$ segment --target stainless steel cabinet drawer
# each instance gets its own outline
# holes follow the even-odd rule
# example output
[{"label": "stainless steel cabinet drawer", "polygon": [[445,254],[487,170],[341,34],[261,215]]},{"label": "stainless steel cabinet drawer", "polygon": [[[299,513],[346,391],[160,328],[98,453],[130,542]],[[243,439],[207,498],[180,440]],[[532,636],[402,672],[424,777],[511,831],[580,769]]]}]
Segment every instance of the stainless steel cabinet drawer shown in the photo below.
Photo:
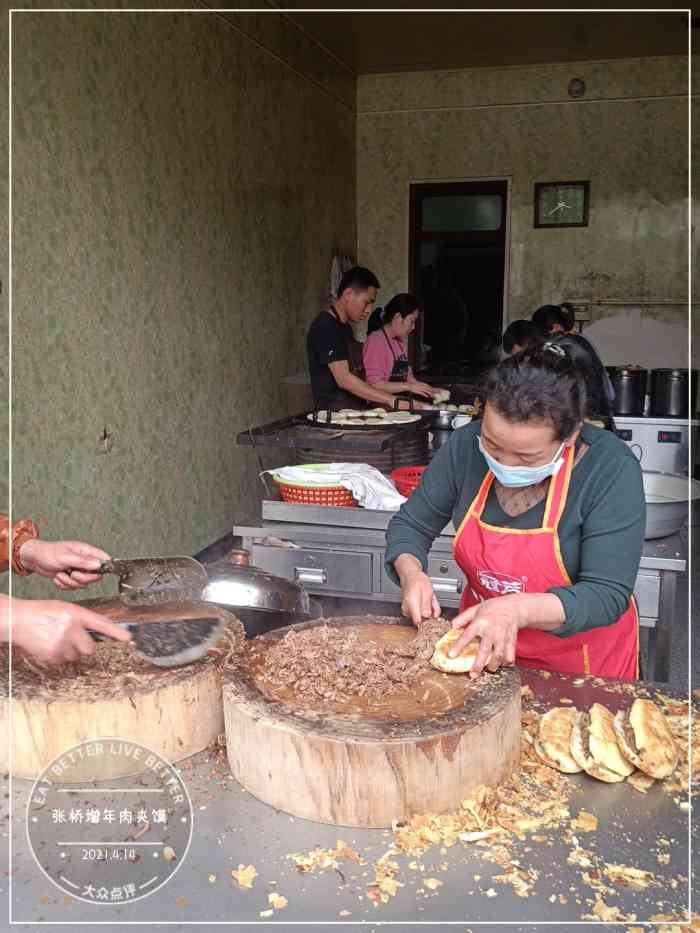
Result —
[{"label": "stainless steel cabinet drawer", "polygon": [[455,560],[428,558],[428,574],[437,598],[460,598],[463,590],[465,579]]},{"label": "stainless steel cabinet drawer", "polygon": [[660,605],[660,593],[661,577],[659,573],[640,571],[635,582],[634,590],[634,594],[637,604],[639,615],[653,619],[658,618]]},{"label": "stainless steel cabinet drawer", "polygon": [[329,550],[318,548],[286,549],[253,543],[252,554],[252,563],[256,566],[300,584],[310,591],[323,590],[332,590],[350,593],[372,593],[372,554],[364,552]]},{"label": "stainless steel cabinet drawer", "polygon": [[[458,603],[464,586],[464,577],[455,561],[448,558],[444,559],[429,557],[427,572],[438,600],[454,602]],[[399,595],[401,590],[387,575],[382,561],[381,592]]]}]

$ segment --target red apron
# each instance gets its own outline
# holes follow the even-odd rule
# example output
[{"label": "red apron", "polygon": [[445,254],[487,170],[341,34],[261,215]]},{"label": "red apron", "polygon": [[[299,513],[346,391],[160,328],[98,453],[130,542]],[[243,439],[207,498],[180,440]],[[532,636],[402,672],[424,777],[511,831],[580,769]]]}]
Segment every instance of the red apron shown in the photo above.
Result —
[{"label": "red apron", "polygon": [[[515,529],[487,524],[481,518],[494,477],[492,471],[488,471],[456,534],[453,546],[455,559],[467,578],[467,584],[461,600],[460,611],[497,596],[520,592],[543,593],[552,587],[570,586],[572,582],[562,559],[557,528],[565,507],[574,460],[574,447],[565,447],[563,465],[550,481],[542,527],[530,530]],[[537,629],[521,629],[517,637],[516,665],[565,673],[586,674],[629,680],[638,678],[638,617],[634,599],[630,598],[629,606],[615,623],[566,637],[557,636]]]}]

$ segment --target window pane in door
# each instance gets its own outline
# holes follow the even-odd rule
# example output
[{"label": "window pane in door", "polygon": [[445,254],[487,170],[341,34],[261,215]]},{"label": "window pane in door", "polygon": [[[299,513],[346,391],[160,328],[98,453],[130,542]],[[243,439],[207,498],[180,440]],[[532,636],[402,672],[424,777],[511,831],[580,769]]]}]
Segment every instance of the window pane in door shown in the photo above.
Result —
[{"label": "window pane in door", "polygon": [[447,196],[426,197],[422,201],[422,231],[429,232],[497,230],[501,228],[502,200],[501,195],[453,195]]}]

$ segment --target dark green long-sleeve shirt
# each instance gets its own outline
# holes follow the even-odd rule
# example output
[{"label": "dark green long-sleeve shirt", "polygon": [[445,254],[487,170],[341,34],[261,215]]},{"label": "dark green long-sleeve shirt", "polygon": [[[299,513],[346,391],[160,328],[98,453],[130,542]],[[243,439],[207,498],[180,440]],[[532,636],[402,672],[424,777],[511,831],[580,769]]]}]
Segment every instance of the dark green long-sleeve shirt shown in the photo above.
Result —
[{"label": "dark green long-sleeve shirt", "polygon": [[[641,470],[636,459],[625,443],[609,432],[585,423],[580,438],[590,446],[573,470],[567,501],[558,529],[563,560],[573,585],[547,590],[558,596],[564,607],[566,622],[551,633],[566,636],[615,622],[625,610],[634,585],[642,552],[646,512]],[[440,448],[423,476],[420,486],[392,519],[387,529],[386,568],[392,580],[399,582],[392,564],[400,554],[413,554],[427,569],[427,556],[433,542],[451,518],[456,529],[460,525],[488,469],[477,442],[481,424],[479,420],[453,432],[448,443]],[[518,516],[512,518],[501,509],[492,483],[482,517],[486,523],[513,528],[532,529],[542,526],[545,500]]]}]

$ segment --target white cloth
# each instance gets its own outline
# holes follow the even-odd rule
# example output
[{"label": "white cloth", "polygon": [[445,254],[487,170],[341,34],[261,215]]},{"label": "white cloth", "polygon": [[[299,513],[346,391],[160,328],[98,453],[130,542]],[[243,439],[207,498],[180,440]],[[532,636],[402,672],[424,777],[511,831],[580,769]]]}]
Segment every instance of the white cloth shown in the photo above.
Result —
[{"label": "white cloth", "polygon": [[396,511],[407,500],[397,490],[393,482],[371,465],[359,463],[331,463],[290,466],[263,471],[284,482],[295,484],[326,486],[340,485],[352,492],[360,505],[368,509]]}]

